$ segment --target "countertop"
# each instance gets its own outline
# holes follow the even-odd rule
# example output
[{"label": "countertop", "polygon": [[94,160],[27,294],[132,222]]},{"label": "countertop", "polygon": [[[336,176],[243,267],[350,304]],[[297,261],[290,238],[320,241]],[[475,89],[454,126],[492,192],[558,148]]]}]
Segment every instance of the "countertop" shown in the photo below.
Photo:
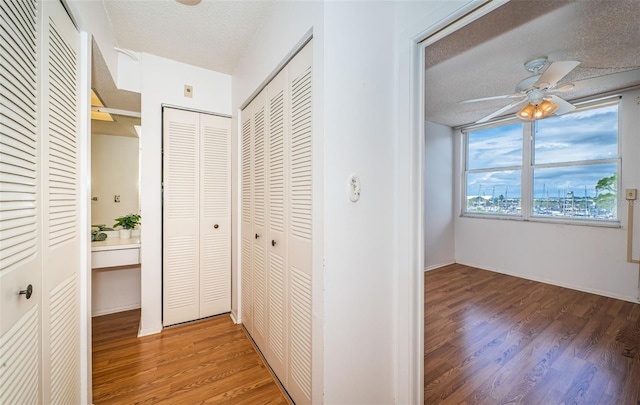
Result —
[{"label": "countertop", "polygon": [[140,248],[141,244],[140,240],[140,236],[134,236],[129,239],[121,239],[117,237],[113,237],[109,236],[106,240],[102,241],[95,241],[91,242],[91,251],[94,252],[98,251],[117,250],[125,249]]}]

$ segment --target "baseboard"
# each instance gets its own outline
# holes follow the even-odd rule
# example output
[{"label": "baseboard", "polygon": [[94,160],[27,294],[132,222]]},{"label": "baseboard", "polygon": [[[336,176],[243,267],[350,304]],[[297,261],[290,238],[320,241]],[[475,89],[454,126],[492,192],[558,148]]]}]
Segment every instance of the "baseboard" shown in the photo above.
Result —
[{"label": "baseboard", "polygon": [[242,321],[238,320],[236,313],[233,311],[231,311],[230,314],[230,316],[234,324],[238,324]]},{"label": "baseboard", "polygon": [[92,317],[100,316],[115,313],[122,312],[134,309],[139,309],[141,308],[141,304],[142,303],[139,302],[135,303],[122,306],[107,308],[95,311],[92,311]]},{"label": "baseboard", "polygon": [[150,328],[144,329],[144,330],[139,328],[138,334],[137,337],[141,337],[151,335],[160,333],[162,331],[162,327],[158,328]]},{"label": "baseboard", "polygon": [[457,263],[468,266],[474,267],[485,270],[529,280],[543,283],[574,290],[598,295],[630,302],[634,303],[638,303],[638,299],[635,297],[629,297],[601,290],[588,288],[567,283],[564,283],[554,280],[517,273],[501,270],[489,268],[471,263],[457,262]]},{"label": "baseboard", "polygon": [[425,267],[424,270],[425,272],[429,271],[446,266],[451,265],[457,263],[454,261],[450,261],[452,262],[449,262],[433,265]]}]

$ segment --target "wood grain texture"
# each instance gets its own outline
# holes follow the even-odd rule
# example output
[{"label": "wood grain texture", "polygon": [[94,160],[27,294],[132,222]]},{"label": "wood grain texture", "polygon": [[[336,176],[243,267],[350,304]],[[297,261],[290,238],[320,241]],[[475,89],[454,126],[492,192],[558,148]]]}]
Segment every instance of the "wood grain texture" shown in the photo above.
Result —
[{"label": "wood grain texture", "polygon": [[640,305],[465,266],[456,264],[425,272],[425,337],[424,380],[425,404],[601,404],[640,405]]},{"label": "wood grain texture", "polygon": [[140,310],[133,310],[93,318],[93,404],[285,404],[289,403],[241,327],[235,324],[226,316],[214,318],[166,329],[159,334],[137,338]]}]

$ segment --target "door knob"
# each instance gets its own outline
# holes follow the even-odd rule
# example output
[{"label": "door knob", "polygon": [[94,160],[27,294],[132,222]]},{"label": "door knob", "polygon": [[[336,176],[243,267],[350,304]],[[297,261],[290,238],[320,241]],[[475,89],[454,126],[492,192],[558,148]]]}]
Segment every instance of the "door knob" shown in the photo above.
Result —
[{"label": "door knob", "polygon": [[219,225],[218,224],[214,224],[214,229],[218,229],[219,227]]},{"label": "door knob", "polygon": [[257,239],[261,236],[260,235],[256,233],[255,235],[255,239]]},{"label": "door knob", "polygon": [[25,295],[26,297],[26,299],[30,299],[32,295],[33,291],[33,288],[31,284],[29,284],[25,290],[23,290],[19,291],[19,295]]},{"label": "door knob", "polygon": [[274,239],[273,241],[272,239],[271,244],[274,248],[275,247],[277,243]]}]

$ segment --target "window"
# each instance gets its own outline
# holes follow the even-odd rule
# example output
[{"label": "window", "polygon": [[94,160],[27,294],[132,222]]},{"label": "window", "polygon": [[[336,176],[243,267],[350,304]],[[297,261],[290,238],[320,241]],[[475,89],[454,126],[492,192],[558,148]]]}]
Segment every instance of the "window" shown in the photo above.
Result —
[{"label": "window", "polygon": [[463,211],[465,215],[477,215],[546,220],[557,219],[575,221],[583,220],[604,222],[617,220],[617,204],[618,176],[620,162],[618,140],[618,100],[582,107],[571,113],[531,122],[509,121],[464,131],[466,149]]}]

